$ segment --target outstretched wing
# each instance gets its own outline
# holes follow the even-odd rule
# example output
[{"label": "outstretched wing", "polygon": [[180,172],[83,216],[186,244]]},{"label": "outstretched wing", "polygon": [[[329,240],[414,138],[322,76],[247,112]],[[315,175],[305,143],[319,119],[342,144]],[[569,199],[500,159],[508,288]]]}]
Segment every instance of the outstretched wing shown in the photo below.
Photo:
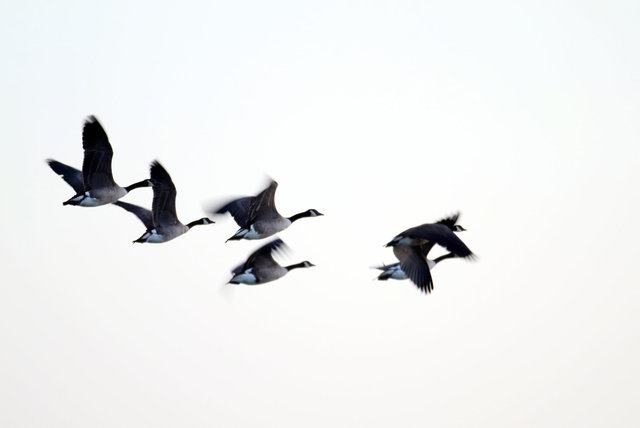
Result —
[{"label": "outstretched wing", "polygon": [[84,158],[82,170],[84,185],[87,190],[95,188],[111,187],[115,185],[112,174],[111,166],[112,162],[113,152],[106,133],[97,119],[93,116],[89,116],[85,122],[82,136],[83,140]]},{"label": "outstretched wing", "polygon": [[132,204],[119,201],[112,203],[118,206],[135,215],[139,218],[148,230],[150,230],[154,228],[152,212],[145,208]]},{"label": "outstretched wing", "polygon": [[63,178],[74,190],[77,194],[81,194],[85,191],[84,187],[83,178],[82,172],[72,167],[52,159],[48,159],[47,162],[51,169]]}]

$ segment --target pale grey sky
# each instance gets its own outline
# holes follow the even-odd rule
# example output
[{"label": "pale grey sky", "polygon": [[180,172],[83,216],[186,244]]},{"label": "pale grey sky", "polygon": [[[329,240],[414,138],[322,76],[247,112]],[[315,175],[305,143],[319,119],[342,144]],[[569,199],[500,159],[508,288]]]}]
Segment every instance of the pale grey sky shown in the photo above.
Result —
[{"label": "pale grey sky", "polygon": [[[328,427],[565,427],[638,426],[640,329],[637,253],[640,114],[640,4],[631,1],[553,2],[285,2],[138,2],[6,1],[0,4],[0,124],[0,172],[3,185],[0,305],[0,425],[10,427]],[[276,282],[257,287],[223,287],[233,267],[262,242],[224,242],[237,228],[228,218],[162,245],[131,245],[145,229],[137,219],[116,207],[82,208],[61,206],[73,191],[44,164],[48,156],[81,168],[81,126],[89,113],[99,117],[114,147],[114,177],[123,186],[146,176],[153,158],[163,163],[178,188],[178,215],[184,222],[202,217],[207,204],[260,190],[268,174],[279,182],[276,205],[285,216],[314,207],[326,216],[302,220],[279,235],[293,249],[283,262],[312,261],[318,267],[295,271]],[[407,281],[376,282],[372,265],[395,260],[385,243],[403,229],[458,211],[468,231],[460,235],[480,259],[474,263],[451,259],[433,270],[435,292],[425,296]],[[142,188],[124,200],[150,207],[151,190]]]}]

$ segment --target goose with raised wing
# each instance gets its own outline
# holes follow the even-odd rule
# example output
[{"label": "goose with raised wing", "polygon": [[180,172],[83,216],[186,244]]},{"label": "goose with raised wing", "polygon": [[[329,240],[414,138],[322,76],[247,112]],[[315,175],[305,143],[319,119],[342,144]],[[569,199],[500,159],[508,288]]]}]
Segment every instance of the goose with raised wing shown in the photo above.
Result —
[{"label": "goose with raised wing", "polygon": [[177,192],[174,184],[170,176],[166,170],[157,160],[151,163],[150,172],[150,178],[153,188],[154,195],[151,210],[132,204],[119,201],[114,204],[134,214],[140,219],[147,229],[145,233],[139,238],[132,242],[137,243],[161,243],[166,242],[186,233],[194,226],[215,223],[210,219],[205,217],[191,222],[185,225],[179,221],[176,213],[175,200]]},{"label": "goose with raised wing", "polygon": [[398,258],[402,270],[420,290],[429,293],[434,288],[427,258],[428,254],[436,243],[445,248],[456,257],[472,259],[476,256],[453,232],[466,230],[456,223],[460,214],[456,213],[452,216],[441,220],[436,223],[426,224],[410,228],[394,237],[386,246],[393,246],[394,255]]},{"label": "goose with raised wing", "polygon": [[304,261],[299,263],[286,266],[282,266],[275,261],[272,253],[280,251],[286,247],[283,241],[278,238],[261,247],[252,253],[244,263],[232,270],[233,278],[228,282],[234,284],[242,284],[253,285],[266,283],[280,278],[285,275],[290,271],[297,268],[306,268],[314,266],[310,261]]},{"label": "goose with raised wing", "polygon": [[84,123],[82,136],[84,153],[82,171],[52,159],[47,160],[48,165],[70,185],[76,193],[73,197],[63,203],[63,205],[74,205],[86,207],[95,207],[115,202],[132,190],[138,188],[151,186],[149,180],[143,180],[125,187],[118,186],[113,179],[111,167],[112,163],[113,151],[108,139],[107,135],[99,121],[93,116],[89,116]]},{"label": "goose with raised wing", "polygon": [[230,213],[240,228],[236,233],[227,240],[254,239],[262,239],[275,234],[287,228],[294,222],[300,218],[322,216],[323,214],[313,208],[289,217],[284,217],[279,214],[275,205],[275,192],[278,185],[277,181],[271,180],[269,186],[257,195],[252,197],[244,197],[232,200],[215,211],[215,214],[222,214],[226,212]]}]

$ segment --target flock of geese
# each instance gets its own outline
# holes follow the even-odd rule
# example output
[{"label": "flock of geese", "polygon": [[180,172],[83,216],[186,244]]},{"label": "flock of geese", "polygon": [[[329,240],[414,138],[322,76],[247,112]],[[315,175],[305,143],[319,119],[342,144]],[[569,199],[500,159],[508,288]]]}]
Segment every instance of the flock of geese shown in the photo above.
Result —
[{"label": "flock of geese", "polygon": [[[113,152],[106,133],[97,119],[89,115],[84,124],[82,136],[84,155],[82,171],[52,159],[47,160],[48,165],[72,187],[76,194],[62,204],[89,207],[114,204],[135,215],[147,229],[134,243],[163,243],[179,237],[195,226],[211,224],[215,222],[207,217],[184,224],[178,219],[175,206],[176,188],[168,172],[158,161],[152,161],[150,168],[150,177],[124,187],[119,186],[114,180],[111,167]],[[476,258],[471,251],[454,232],[465,231],[463,227],[457,224],[458,213],[434,223],[408,228],[385,245],[391,246],[399,262],[394,264],[378,266],[382,273],[378,276],[378,280],[397,279],[410,279],[422,292],[429,293],[434,289],[430,270],[438,263],[449,258]],[[272,180],[268,187],[255,196],[244,197],[232,200],[216,210],[212,214],[229,213],[240,228],[228,240],[253,240],[267,238],[287,228],[298,219],[324,215],[315,209],[309,209],[289,217],[284,217],[278,213],[275,204],[275,193],[278,183]],[[311,262],[305,261],[283,267],[274,260],[273,254],[287,247],[283,241],[278,238],[252,252],[245,262],[233,269],[229,284],[261,284],[276,280],[294,269],[314,266]],[[153,187],[152,210],[119,200],[131,191],[143,187]],[[427,256],[436,243],[447,249],[448,253],[432,260]]]}]

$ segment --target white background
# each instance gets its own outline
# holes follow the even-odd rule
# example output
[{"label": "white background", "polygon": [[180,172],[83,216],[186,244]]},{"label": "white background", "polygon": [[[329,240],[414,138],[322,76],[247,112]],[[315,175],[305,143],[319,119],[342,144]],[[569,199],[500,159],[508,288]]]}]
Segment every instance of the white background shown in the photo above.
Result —
[{"label": "white background", "polygon": [[[640,5],[635,1],[545,2],[285,2],[162,2],[10,1],[0,3],[0,126],[2,199],[0,297],[0,425],[6,427],[355,427],[634,427],[639,425],[639,273],[637,265],[640,110]],[[280,183],[275,200],[284,216],[315,207],[326,216],[301,220],[279,235],[293,250],[282,263],[310,260],[318,267],[293,271],[279,281],[257,287],[225,286],[230,270],[262,242],[223,242],[238,228],[228,216],[163,245],[131,245],[145,230],[136,218],[116,207],[84,208],[61,206],[74,192],[43,163],[49,157],[81,168],[81,125],[88,114],[98,115],[114,147],[113,175],[122,186],[147,177],[149,161],[160,159],[178,187],[177,210],[184,223],[204,216],[206,207],[237,195],[256,194],[271,176]],[[406,228],[436,220],[460,209],[461,237],[479,257],[476,263],[450,259],[433,270],[435,292],[425,296],[407,281],[377,282],[371,266],[395,259],[384,243]],[[151,206],[150,188],[127,195],[125,201]]]}]

